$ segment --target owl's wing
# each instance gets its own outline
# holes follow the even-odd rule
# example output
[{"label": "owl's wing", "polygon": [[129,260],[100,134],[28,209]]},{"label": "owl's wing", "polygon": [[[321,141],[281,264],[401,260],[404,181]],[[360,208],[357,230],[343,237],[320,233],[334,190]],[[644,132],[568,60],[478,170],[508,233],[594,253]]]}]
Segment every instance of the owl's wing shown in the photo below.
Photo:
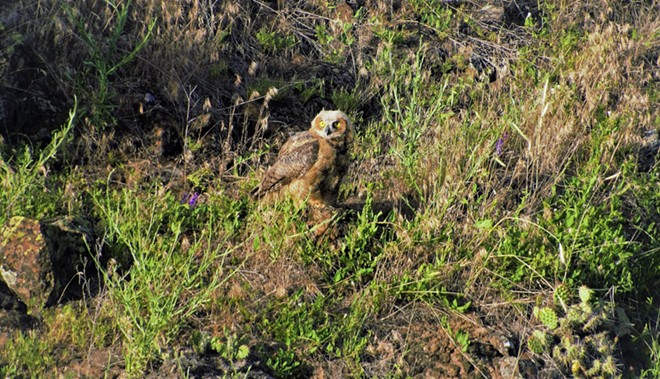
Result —
[{"label": "owl's wing", "polygon": [[300,133],[291,137],[282,147],[275,163],[267,171],[260,185],[252,191],[252,196],[259,198],[269,192],[274,191],[288,184],[293,180],[302,176],[314,165],[318,158],[319,148],[319,141],[308,133]]}]

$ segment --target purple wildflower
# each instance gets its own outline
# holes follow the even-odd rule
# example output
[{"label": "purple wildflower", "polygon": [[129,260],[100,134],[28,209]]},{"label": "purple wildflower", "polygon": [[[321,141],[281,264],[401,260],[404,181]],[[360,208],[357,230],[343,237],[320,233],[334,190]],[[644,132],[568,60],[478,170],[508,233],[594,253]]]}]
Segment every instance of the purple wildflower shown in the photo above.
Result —
[{"label": "purple wildflower", "polygon": [[190,207],[194,207],[195,206],[197,201],[200,194],[197,192],[193,192],[192,194],[184,193],[181,202],[182,204],[187,203]]},{"label": "purple wildflower", "polygon": [[504,144],[508,136],[509,135],[505,132],[502,137],[499,138],[496,144],[496,153],[497,155],[501,155]]},{"label": "purple wildflower", "polygon": [[188,201],[188,205],[191,207],[195,206],[197,200],[199,196],[199,194],[198,192],[194,192],[190,197],[190,198]]}]

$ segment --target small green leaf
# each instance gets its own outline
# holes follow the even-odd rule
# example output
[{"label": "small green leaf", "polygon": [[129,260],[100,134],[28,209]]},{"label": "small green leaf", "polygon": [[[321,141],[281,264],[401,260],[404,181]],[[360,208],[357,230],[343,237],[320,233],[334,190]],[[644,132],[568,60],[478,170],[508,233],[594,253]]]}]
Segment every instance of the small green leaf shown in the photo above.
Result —
[{"label": "small green leaf", "polygon": [[479,229],[490,229],[493,227],[492,220],[488,219],[484,219],[484,220],[477,221],[475,224],[475,227]]},{"label": "small green leaf", "polygon": [[240,360],[245,359],[248,357],[249,353],[250,353],[249,348],[247,345],[241,345],[236,353],[236,358]]}]

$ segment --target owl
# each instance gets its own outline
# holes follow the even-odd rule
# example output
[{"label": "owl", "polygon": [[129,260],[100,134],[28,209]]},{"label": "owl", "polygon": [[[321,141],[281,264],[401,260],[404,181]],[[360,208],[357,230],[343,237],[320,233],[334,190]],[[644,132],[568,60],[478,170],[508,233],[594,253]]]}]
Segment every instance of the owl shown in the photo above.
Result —
[{"label": "owl", "polygon": [[338,110],[330,111],[323,110],[313,119],[309,130],[292,135],[282,147],[275,162],[267,171],[260,185],[253,190],[252,194],[255,198],[278,199],[284,196],[290,196],[299,206],[305,202],[314,207],[335,207],[341,182],[348,169],[349,163],[349,150],[353,142],[354,134],[354,126],[346,114]]}]

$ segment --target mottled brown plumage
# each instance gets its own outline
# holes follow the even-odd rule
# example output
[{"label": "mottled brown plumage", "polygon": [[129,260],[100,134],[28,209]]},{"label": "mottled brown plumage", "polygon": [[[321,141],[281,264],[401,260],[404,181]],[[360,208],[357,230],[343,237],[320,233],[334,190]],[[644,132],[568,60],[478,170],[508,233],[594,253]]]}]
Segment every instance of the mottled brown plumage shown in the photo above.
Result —
[{"label": "mottled brown plumage", "polygon": [[251,192],[257,198],[278,199],[284,195],[288,195],[301,205],[306,199],[312,206],[335,206],[341,181],[349,166],[349,150],[352,143],[354,134],[352,122],[342,111],[322,111],[314,119],[309,130],[294,134],[282,147],[275,162],[267,171],[260,185]]}]

